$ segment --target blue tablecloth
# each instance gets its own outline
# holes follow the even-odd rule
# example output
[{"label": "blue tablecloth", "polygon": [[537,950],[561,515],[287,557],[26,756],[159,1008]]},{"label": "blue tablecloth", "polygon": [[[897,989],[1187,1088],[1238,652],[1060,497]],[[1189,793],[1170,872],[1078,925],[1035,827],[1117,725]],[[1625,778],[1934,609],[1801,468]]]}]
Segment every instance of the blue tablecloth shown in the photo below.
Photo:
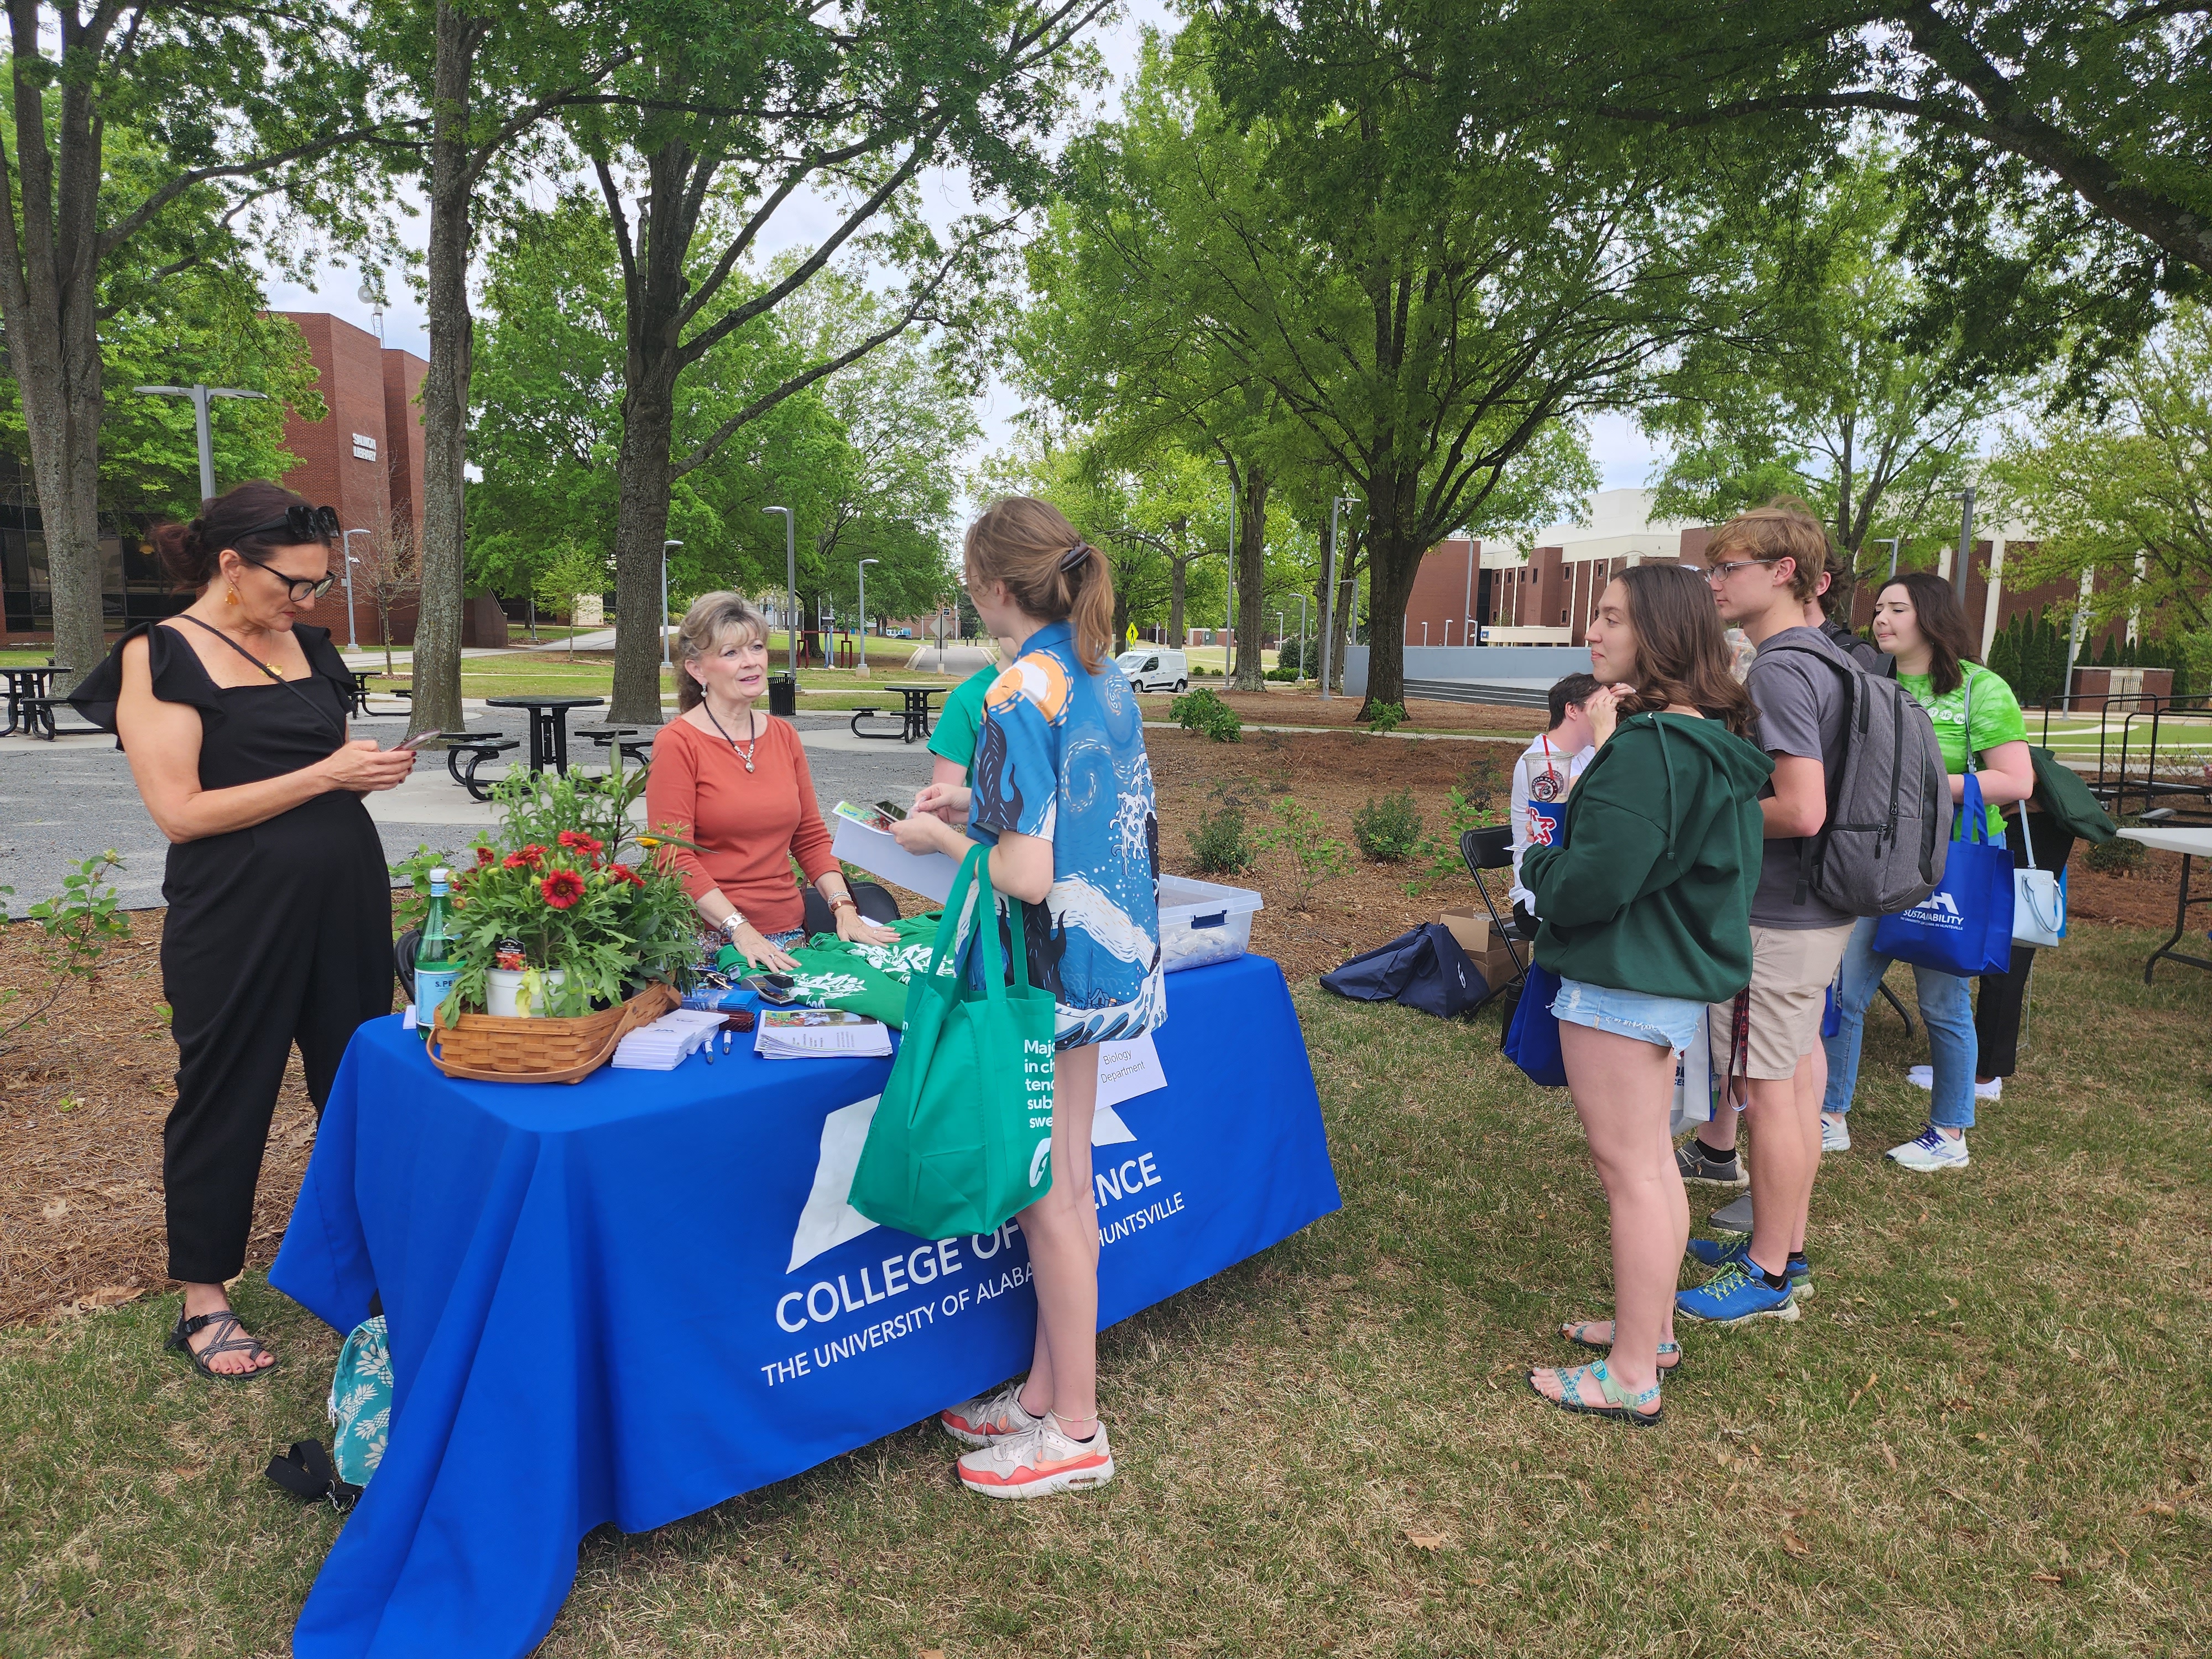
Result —
[{"label": "blue tablecloth", "polygon": [[[580,1539],[603,1522],[635,1533],[663,1525],[881,1437],[1024,1368],[1035,1330],[1025,1245],[1017,1228],[932,1245],[873,1225],[842,1202],[888,1060],[691,1059],[672,1073],[602,1071],[576,1086],[476,1084],[444,1079],[396,1018],[362,1026],[344,1059],[271,1280],[336,1328],[350,1328],[381,1290],[396,1378],[388,1450],[318,1577],[295,1632],[299,1656],[526,1655],[548,1632],[573,1583]],[[1339,1206],[1315,1089],[1288,988],[1273,961],[1251,957],[1172,976],[1169,1020],[1156,1039],[1168,1085],[1103,1114],[1094,1155],[1102,1236],[1100,1324],[1110,1324],[1222,1270]]]}]

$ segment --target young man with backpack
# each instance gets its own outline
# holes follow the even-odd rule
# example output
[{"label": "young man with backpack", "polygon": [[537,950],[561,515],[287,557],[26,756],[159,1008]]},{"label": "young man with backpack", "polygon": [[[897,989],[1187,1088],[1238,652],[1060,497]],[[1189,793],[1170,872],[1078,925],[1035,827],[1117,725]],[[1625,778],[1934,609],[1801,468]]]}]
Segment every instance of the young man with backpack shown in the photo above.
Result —
[{"label": "young man with backpack", "polygon": [[[1758,649],[1746,683],[1758,713],[1757,744],[1774,758],[1775,771],[1762,800],[1765,849],[1751,913],[1753,967],[1749,986],[1733,1003],[1715,1006],[1711,1020],[1716,1072],[1727,1079],[1723,1098],[1742,1097],[1752,1137],[1748,1159],[1753,1221],[1750,1234],[1731,1246],[1692,1240],[1690,1252],[1718,1269],[1709,1281],[1677,1297],[1679,1312],[1711,1323],[1798,1316],[1795,1297],[1811,1292],[1804,1235],[1823,1135],[1820,1105],[1827,1078],[1820,1032],[1826,1000],[1856,917],[1810,890],[1806,846],[1829,822],[1831,769],[1841,761],[1856,668],[1808,617],[1826,564],[1826,531],[1802,504],[1784,499],[1734,519],[1717,531],[1707,549],[1708,576],[1723,622],[1741,629]],[[1723,1167],[1720,1149],[1692,1140],[1683,1152],[1713,1169]]]}]

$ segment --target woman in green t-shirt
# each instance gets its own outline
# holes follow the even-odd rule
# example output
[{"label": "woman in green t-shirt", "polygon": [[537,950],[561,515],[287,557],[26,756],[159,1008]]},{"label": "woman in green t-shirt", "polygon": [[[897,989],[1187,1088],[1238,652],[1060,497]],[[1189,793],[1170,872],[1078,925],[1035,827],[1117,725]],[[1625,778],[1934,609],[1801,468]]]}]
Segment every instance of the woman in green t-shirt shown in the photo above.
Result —
[{"label": "woman in green t-shirt", "polygon": [[[2002,807],[2033,796],[2033,774],[2021,711],[2008,684],[1971,659],[1971,626],[1948,583],[1930,572],[1912,572],[1888,580],[1876,596],[1873,629],[1877,645],[1895,657],[1897,679],[1929,714],[1950,776],[1954,804],[1962,800],[1968,757],[1972,755],[1992,836],[2003,834]],[[1963,1167],[1969,1162],[1964,1132],[1973,1125],[1978,1051],[1971,995],[1966,978],[1915,966],[1916,988],[1930,1046],[1931,1114],[1927,1131],[1887,1153],[1902,1166],[1922,1173]],[[1849,1147],[1846,1118],[1856,1085],[1864,1016],[1892,960],[1871,949],[1875,918],[1861,919],[1840,969],[1839,1031],[1826,1042],[1830,1072],[1824,1103],[1824,1147]]]},{"label": "woman in green t-shirt", "polygon": [[969,804],[969,777],[983,719],[985,694],[1017,653],[1017,642],[1002,637],[995,641],[1000,653],[998,660],[976,672],[948,694],[926,746],[935,757],[931,782],[917,793],[912,811],[934,814],[958,828],[966,826]]}]

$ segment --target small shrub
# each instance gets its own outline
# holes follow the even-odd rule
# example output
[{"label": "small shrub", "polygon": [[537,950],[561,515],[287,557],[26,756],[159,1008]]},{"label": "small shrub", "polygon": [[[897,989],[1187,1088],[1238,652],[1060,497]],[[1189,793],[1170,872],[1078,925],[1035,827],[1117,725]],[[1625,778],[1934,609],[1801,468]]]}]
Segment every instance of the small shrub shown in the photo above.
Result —
[{"label": "small shrub", "polygon": [[1378,799],[1372,797],[1353,815],[1352,836],[1360,851],[1372,861],[1397,864],[1410,856],[1422,845],[1423,823],[1409,787]]},{"label": "small shrub", "polygon": [[1185,730],[1200,732],[1216,742],[1237,742],[1241,737],[1241,717],[1212,690],[1200,687],[1173,700],[1170,708],[1171,717]]},{"label": "small shrub", "polygon": [[1449,792],[1446,834],[1426,838],[1418,850],[1427,867],[1406,886],[1407,895],[1418,897],[1438,884],[1466,873],[1460,850],[1460,838],[1468,829],[1491,827],[1501,821],[1487,793],[1471,799],[1456,786]]},{"label": "small shrub", "polygon": [[[80,862],[64,880],[62,893],[30,905],[24,914],[44,934],[36,949],[49,982],[30,1011],[0,1028],[0,1037],[9,1036],[46,1013],[71,981],[91,981],[110,943],[131,936],[128,913],[118,909],[118,896],[106,878],[110,872],[125,868],[116,851],[110,849]],[[16,1000],[21,993],[13,988],[0,992],[0,1009]]]},{"label": "small shrub", "polygon": [[2142,843],[2124,837],[2100,843],[2092,842],[2085,847],[2081,856],[2086,868],[2101,874],[2123,875],[2131,873],[2141,866],[2146,849]]},{"label": "small shrub", "polygon": [[1237,874],[1249,868],[1255,859],[1241,807],[1225,803],[1212,813],[1201,815],[1197,828],[1188,836],[1197,869],[1206,874]]},{"label": "small shrub", "polygon": [[1255,838],[1261,848],[1285,852],[1290,861],[1291,909],[1306,909],[1316,890],[1323,881],[1341,877],[1352,869],[1352,849],[1345,843],[1327,836],[1325,823],[1319,813],[1287,797],[1274,803],[1273,822],[1262,827]]},{"label": "small shrub", "polygon": [[1374,706],[1368,716],[1368,723],[1371,732],[1387,734],[1406,722],[1407,716],[1402,703],[1381,703]]},{"label": "small shrub", "polygon": [[1279,667],[1266,670],[1263,678],[1269,682],[1289,683],[1297,681],[1302,678],[1295,668]]}]

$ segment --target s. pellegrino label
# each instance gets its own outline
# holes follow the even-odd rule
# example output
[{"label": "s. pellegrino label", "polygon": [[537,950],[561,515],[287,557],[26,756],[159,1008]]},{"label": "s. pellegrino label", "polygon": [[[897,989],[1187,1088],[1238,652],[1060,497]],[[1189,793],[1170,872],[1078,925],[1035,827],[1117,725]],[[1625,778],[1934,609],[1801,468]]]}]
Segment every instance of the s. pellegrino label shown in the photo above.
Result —
[{"label": "s. pellegrino label", "polygon": [[430,897],[417,950],[415,970],[415,1012],[418,1031],[427,1043],[435,1011],[451,992],[465,965],[459,958],[451,919],[449,894],[450,872],[442,866],[430,872]]}]

